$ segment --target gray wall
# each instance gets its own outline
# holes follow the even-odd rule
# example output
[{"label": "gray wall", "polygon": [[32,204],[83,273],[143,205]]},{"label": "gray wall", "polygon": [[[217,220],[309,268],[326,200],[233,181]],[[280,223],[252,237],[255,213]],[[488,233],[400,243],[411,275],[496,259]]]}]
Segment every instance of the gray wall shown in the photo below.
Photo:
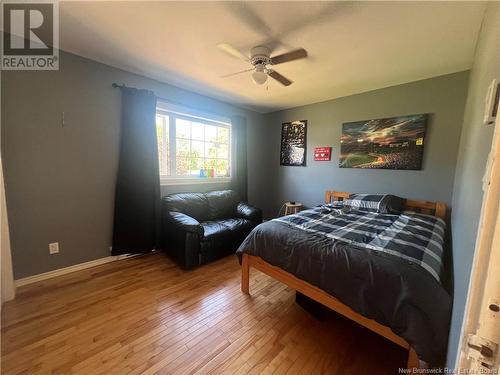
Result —
[{"label": "gray wall", "polygon": [[[258,152],[260,140],[265,137],[264,117],[260,114],[242,109],[162,83],[70,54],[61,53],[60,71],[54,72],[5,71],[2,75],[2,151],[15,278],[20,278],[108,256],[111,239],[114,193],[118,156],[120,108],[120,92],[110,86],[114,82],[154,90],[158,95],[192,107],[229,116],[237,114],[247,117],[248,135],[248,147],[249,201],[259,206],[263,204],[261,194],[265,187],[265,179],[260,176],[260,166],[264,161],[262,153]],[[165,186],[163,192],[206,190],[220,188],[225,185]],[[60,254],[49,255],[48,242],[60,242]],[[61,127],[61,114],[65,111],[66,127]]]},{"label": "gray wall", "polygon": [[459,150],[453,197],[452,226],[452,234],[454,254],[454,268],[455,282],[454,305],[448,356],[448,366],[453,368],[457,350],[463,317],[479,219],[481,206],[482,190],[482,180],[495,126],[487,127],[482,123],[486,91],[493,78],[500,79],[500,3],[490,2],[487,7],[485,17],[479,37],[474,64],[471,72],[469,89]]},{"label": "gray wall", "polygon": [[[354,192],[388,192],[408,198],[442,201],[450,206],[452,199],[452,190],[468,80],[468,71],[448,75],[314,104],[273,113],[269,117],[270,137],[273,145],[269,157],[276,168],[268,178],[272,181],[272,199],[266,202],[271,208],[270,214],[275,214],[283,202],[289,200],[299,201],[309,206],[322,203],[325,189]],[[432,113],[431,119],[427,131],[424,153],[423,167],[421,171],[342,169],[338,167],[340,139],[343,122],[388,117],[419,113]],[[281,123],[295,120],[308,120],[307,139],[307,167],[293,167],[279,166],[279,151]],[[318,146],[332,146],[332,162],[313,161],[313,148]]]},{"label": "gray wall", "polygon": [[[189,106],[228,115],[240,114],[248,118],[248,163],[249,199],[251,203],[263,208],[267,217],[275,216],[280,205],[286,200],[297,200],[312,205],[320,203],[325,189],[353,191],[385,191],[413,198],[442,200],[450,205],[452,186],[467,76],[465,72],[393,87],[265,115],[242,109],[165,84],[107,66],[72,54],[61,53],[60,72],[2,72],[2,147],[15,277],[20,278],[108,256],[111,237],[114,189],[118,156],[120,101],[119,91],[111,87],[111,82],[122,82],[128,85],[152,89],[159,95]],[[433,113],[426,144],[423,171],[399,171],[338,169],[338,158],[341,123],[348,121],[424,112]],[[279,167],[280,123],[297,119],[309,120],[307,167]],[[161,187],[164,194],[182,191],[201,191],[224,188],[223,184]],[[332,162],[313,162],[312,147],[333,145]],[[47,244],[56,241],[60,243],[60,254],[49,256]],[[60,118],[65,111],[66,127],[61,127]]]}]

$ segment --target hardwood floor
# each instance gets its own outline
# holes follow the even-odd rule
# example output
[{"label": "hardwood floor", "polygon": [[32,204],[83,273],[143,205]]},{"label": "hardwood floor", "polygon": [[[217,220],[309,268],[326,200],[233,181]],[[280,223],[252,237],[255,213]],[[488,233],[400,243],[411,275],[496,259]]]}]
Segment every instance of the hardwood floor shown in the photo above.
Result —
[{"label": "hardwood floor", "polygon": [[233,256],[188,272],[180,270],[162,252],[107,264],[19,288],[16,300],[6,303],[2,310],[1,366],[2,374],[192,374],[283,374],[397,374],[398,368],[406,366],[406,352],[394,344],[339,316],[324,322],[318,321],[294,302],[294,292],[276,281],[256,271],[251,272],[251,297],[240,292],[240,266]]}]

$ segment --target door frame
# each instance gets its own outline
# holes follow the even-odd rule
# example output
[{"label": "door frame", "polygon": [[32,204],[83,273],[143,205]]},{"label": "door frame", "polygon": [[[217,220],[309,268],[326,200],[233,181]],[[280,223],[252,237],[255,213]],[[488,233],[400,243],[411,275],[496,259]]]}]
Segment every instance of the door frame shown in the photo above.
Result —
[{"label": "door frame", "polygon": [[460,338],[459,349],[454,368],[471,368],[471,360],[467,358],[468,347],[467,345],[468,335],[475,334],[486,339],[500,344],[500,324],[494,317],[489,307],[490,303],[494,301],[500,304],[500,178],[500,116],[497,116],[492,144],[483,181],[483,188],[484,192],[472,268]]}]

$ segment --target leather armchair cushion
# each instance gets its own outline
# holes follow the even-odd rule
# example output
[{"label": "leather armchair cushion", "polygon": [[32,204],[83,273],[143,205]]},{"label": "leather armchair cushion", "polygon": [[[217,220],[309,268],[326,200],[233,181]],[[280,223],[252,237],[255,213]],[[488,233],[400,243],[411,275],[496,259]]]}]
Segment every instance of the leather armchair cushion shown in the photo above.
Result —
[{"label": "leather armchair cushion", "polygon": [[254,224],[249,221],[248,219],[240,218],[228,218],[230,219],[226,219],[220,220],[221,223],[227,227],[233,232],[244,230],[253,229],[254,225]]},{"label": "leather armchair cushion", "polygon": [[216,220],[234,217],[236,216],[236,208],[240,199],[237,193],[231,190],[224,190],[220,191],[215,191],[209,192],[205,194],[208,202],[210,213],[210,220]]},{"label": "leather armchair cushion", "polygon": [[250,232],[254,225],[248,220],[240,218],[233,218],[231,219],[225,219],[214,221],[210,221],[202,222],[201,225],[204,231],[204,236],[202,240],[206,240],[208,241],[225,237],[225,238],[246,236]]},{"label": "leather armchair cushion", "polygon": [[166,211],[172,211],[181,212],[199,221],[211,220],[209,204],[206,194],[200,193],[178,193],[163,197],[163,206]]},{"label": "leather armchair cushion", "polygon": [[234,218],[230,219],[224,219],[215,221],[211,221],[200,223],[204,227],[205,235],[200,242],[200,263],[206,263],[220,258],[227,255],[234,253],[235,251],[244,239],[251,231],[254,228],[255,224],[248,220],[240,218]]},{"label": "leather armchair cushion", "polygon": [[168,212],[166,219],[176,226],[180,230],[187,232],[199,234],[200,236],[204,236],[204,229],[202,225],[195,219],[185,214],[178,212]]},{"label": "leather armchair cushion", "polygon": [[202,240],[212,240],[219,237],[227,236],[231,233],[229,228],[218,221],[206,221],[201,224],[203,228],[204,232],[204,236],[203,236]]}]

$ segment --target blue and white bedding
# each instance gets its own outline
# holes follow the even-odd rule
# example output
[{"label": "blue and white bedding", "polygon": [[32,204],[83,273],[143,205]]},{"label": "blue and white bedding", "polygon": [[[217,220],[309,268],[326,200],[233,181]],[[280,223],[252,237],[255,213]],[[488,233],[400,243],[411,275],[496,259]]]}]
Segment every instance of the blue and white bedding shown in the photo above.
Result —
[{"label": "blue and white bedding", "polygon": [[409,212],[404,212],[400,214],[383,214],[375,212],[353,209],[338,203],[333,205],[325,205],[304,211],[299,214],[281,217],[274,220],[301,230],[325,236],[329,238],[365,248],[389,254],[418,265],[431,274],[439,282],[442,266],[443,247],[446,224],[442,219],[432,216]]}]

